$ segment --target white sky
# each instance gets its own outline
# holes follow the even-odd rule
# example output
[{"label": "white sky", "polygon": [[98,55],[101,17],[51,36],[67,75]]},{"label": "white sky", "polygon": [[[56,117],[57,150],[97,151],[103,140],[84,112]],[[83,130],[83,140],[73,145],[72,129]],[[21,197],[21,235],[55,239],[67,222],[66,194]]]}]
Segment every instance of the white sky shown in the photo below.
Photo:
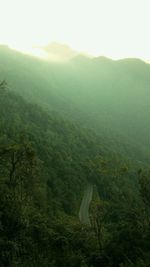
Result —
[{"label": "white sky", "polygon": [[127,57],[136,57],[148,60],[150,59],[150,0],[0,0],[0,43],[9,45],[11,47],[24,51],[30,51],[34,45],[45,45],[53,41],[68,44],[75,49],[86,52],[93,55],[104,55],[115,59]]}]

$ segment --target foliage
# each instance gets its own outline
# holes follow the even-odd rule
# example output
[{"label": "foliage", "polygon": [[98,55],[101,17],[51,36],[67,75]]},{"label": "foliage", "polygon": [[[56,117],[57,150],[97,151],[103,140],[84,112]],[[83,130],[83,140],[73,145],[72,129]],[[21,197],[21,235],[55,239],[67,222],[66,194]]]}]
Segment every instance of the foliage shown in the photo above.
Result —
[{"label": "foliage", "polygon": [[[0,99],[0,265],[14,267],[31,267],[35,266],[52,267],[95,267],[99,266],[106,267],[149,267],[150,253],[149,241],[150,237],[150,213],[149,198],[150,194],[149,181],[149,172],[143,171],[135,172],[124,158],[108,149],[106,150],[98,136],[92,131],[80,127],[55,113],[50,114],[37,105],[29,103],[6,88],[5,84],[1,82]],[[79,223],[77,216],[83,190],[87,183],[93,183],[95,189],[91,209],[91,227]]]}]

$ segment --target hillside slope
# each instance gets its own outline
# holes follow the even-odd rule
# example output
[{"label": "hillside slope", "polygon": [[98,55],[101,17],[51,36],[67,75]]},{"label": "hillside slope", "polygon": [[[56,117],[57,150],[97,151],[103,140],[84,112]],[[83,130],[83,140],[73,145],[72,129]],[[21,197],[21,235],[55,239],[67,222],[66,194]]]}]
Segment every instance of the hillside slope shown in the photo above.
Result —
[{"label": "hillside slope", "polygon": [[[141,262],[144,267],[149,266],[149,212],[149,176],[140,169],[137,175],[139,166],[136,161],[134,166],[120,154],[114,153],[109,145],[105,146],[99,135],[92,131],[60,116],[56,112],[44,111],[39,105],[30,103],[10,90],[6,89],[3,83],[0,89],[0,220],[0,263],[2,267],[8,266],[15,267],[31,267],[35,266],[52,267],[67,267],[88,266],[95,267],[99,266],[118,267],[122,265],[127,266],[130,260],[132,266],[138,266]],[[92,207],[90,212],[91,220],[91,227],[81,226],[78,217],[79,207],[86,187],[88,183],[95,185],[93,194]]]},{"label": "hillside slope", "polygon": [[104,58],[95,58],[93,59],[82,56],[78,56],[66,63],[57,64],[46,62],[12,51],[5,47],[0,47],[0,54],[1,59],[0,66],[0,70],[1,78],[7,80],[9,85],[17,92],[25,97],[28,101],[37,103],[42,106],[51,113],[54,112],[66,119],[82,125],[86,128],[92,129],[100,138],[105,146],[110,146],[112,151],[122,154],[129,159],[134,160],[141,161],[149,164],[150,153],[149,149],[150,121],[149,117],[150,109],[150,66],[139,60],[134,59],[114,61]]}]

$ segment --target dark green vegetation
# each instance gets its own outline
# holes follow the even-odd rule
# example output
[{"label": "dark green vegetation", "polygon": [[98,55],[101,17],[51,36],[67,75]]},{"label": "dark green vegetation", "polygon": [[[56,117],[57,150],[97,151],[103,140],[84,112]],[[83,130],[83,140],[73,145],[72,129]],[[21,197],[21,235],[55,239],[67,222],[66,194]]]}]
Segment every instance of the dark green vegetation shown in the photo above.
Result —
[{"label": "dark green vegetation", "polygon": [[[149,165],[150,150],[148,150],[150,129],[148,113],[150,108],[149,103],[150,66],[137,60],[115,62],[105,59],[90,59],[79,56],[63,66],[44,62],[19,54],[4,47],[0,50],[0,78],[8,81],[6,85],[3,81],[0,86],[0,266],[23,267],[41,266],[66,267],[94,267],[98,266],[107,267],[149,267],[150,257],[150,177],[149,172],[145,170]],[[91,227],[82,226],[78,219],[78,212],[85,187],[89,182],[94,184],[94,196],[91,207]]]}]

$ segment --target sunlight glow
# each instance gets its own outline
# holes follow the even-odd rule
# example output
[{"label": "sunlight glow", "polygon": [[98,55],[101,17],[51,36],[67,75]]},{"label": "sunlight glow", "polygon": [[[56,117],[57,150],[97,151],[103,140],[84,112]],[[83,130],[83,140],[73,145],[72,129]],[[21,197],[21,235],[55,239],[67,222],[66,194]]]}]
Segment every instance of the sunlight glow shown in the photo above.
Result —
[{"label": "sunlight glow", "polygon": [[44,46],[51,42],[55,42],[67,44],[79,52],[83,51],[86,53],[97,56],[102,55],[115,59],[129,57],[136,57],[148,60],[150,59],[150,39],[149,34],[150,18],[149,14],[150,6],[150,0],[37,0],[0,0],[0,7],[1,11],[0,20],[0,42],[18,50],[40,56],[46,58],[46,53],[40,49],[33,48],[37,46]]}]

